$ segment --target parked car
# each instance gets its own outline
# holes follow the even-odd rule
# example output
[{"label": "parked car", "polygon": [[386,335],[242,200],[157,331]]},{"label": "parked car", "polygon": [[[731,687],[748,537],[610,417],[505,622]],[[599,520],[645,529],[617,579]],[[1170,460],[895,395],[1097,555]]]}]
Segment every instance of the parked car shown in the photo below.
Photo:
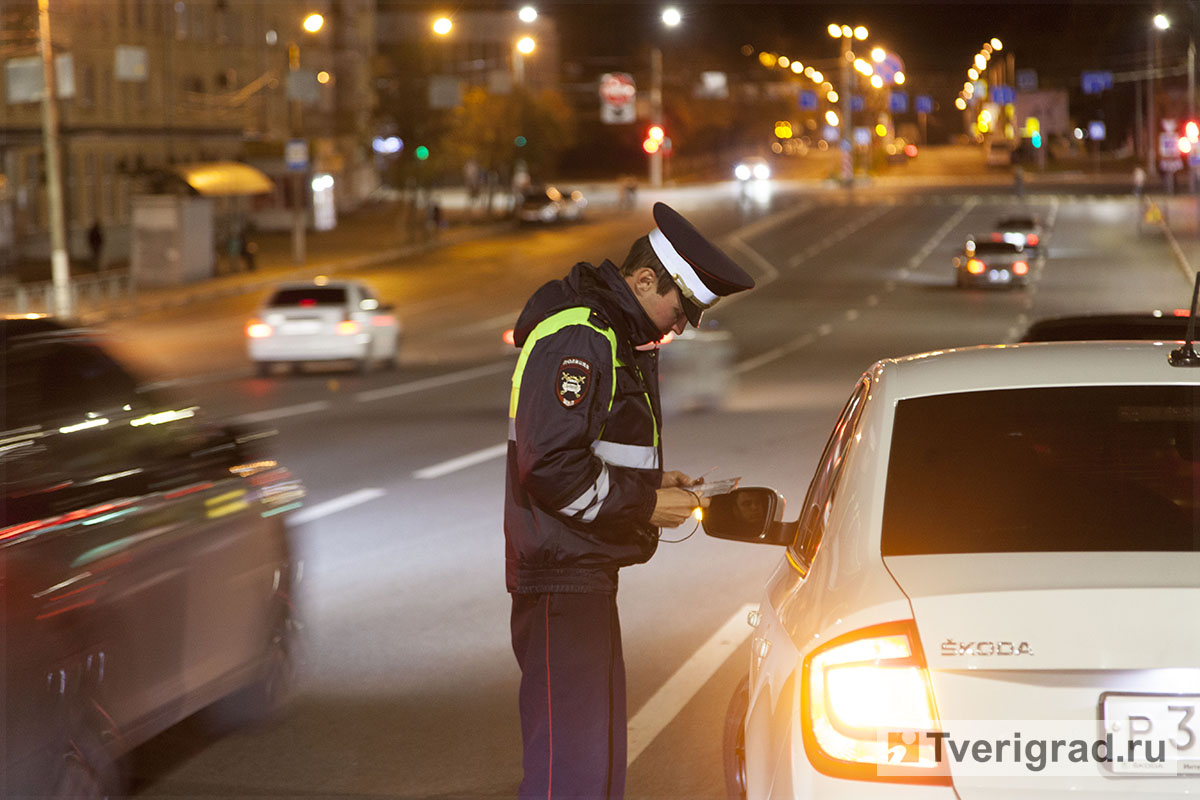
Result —
[{"label": "parked car", "polygon": [[1029,254],[1031,258],[1035,258],[1042,253],[1042,240],[1043,233],[1041,224],[1037,217],[1032,215],[1018,215],[1003,218],[997,222],[991,237],[992,241],[1002,241],[1021,246]]},{"label": "parked car", "polygon": [[[711,537],[781,545],[787,549],[753,613],[749,673],[730,703],[724,748],[729,797],[967,800],[998,797],[1178,797],[1196,791],[1190,767],[1200,758],[1200,621],[1177,611],[1200,603],[1200,369],[1170,364],[1167,348],[1152,342],[1074,342],[968,348],[879,361],[861,377],[834,426],[796,520],[784,522],[784,498],[769,487],[746,487],[713,498],[702,523]],[[1048,742],[1064,734],[1088,745],[1081,764],[1064,749],[1052,756]],[[985,739],[992,761],[963,745]],[[995,761],[998,740],[1014,750]],[[1040,740],[1045,748],[1040,757],[1028,748]]]},{"label": "parked car", "polygon": [[1022,335],[1020,341],[1025,342],[1071,341],[1078,340],[1134,340],[1181,341],[1185,338],[1190,317],[1187,309],[1178,309],[1172,312],[1155,311],[1138,313],[1106,313],[1073,315],[1037,320],[1028,327]]},{"label": "parked car", "polygon": [[282,698],[295,662],[298,625],[293,597],[299,572],[282,514],[304,494],[295,478],[262,450],[262,437],[210,424],[199,408],[148,392],[86,331],[67,328],[47,319],[0,320],[4,352],[4,412],[1,426],[0,582],[3,592],[3,750],[0,781],[5,796],[101,797],[121,791],[114,760],[193,713],[222,699],[241,710],[266,711]]},{"label": "parked car", "polygon": [[1010,288],[1027,286],[1029,278],[1029,256],[1020,245],[1002,241],[977,241],[972,238],[966,241],[962,253],[954,258],[955,282],[958,287],[979,286],[997,288]]},{"label": "parked car", "polygon": [[382,304],[368,284],[353,280],[333,280],[320,277],[312,281],[287,282],[278,285],[245,328],[248,353],[260,376],[268,376],[276,363],[290,367],[312,362],[349,361],[362,373],[378,363],[390,368],[397,365],[401,324],[392,305]]}]

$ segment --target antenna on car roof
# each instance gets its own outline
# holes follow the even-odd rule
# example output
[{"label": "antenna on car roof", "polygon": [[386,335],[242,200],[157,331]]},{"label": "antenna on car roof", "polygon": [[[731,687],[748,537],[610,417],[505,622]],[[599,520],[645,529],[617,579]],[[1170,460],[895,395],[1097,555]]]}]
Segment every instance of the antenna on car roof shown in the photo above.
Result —
[{"label": "antenna on car roof", "polygon": [[1169,364],[1173,366],[1200,367],[1200,356],[1196,352],[1193,345],[1195,338],[1195,328],[1198,311],[1198,301],[1200,301],[1200,271],[1196,276],[1189,320],[1184,344],[1171,352],[1168,358]]}]

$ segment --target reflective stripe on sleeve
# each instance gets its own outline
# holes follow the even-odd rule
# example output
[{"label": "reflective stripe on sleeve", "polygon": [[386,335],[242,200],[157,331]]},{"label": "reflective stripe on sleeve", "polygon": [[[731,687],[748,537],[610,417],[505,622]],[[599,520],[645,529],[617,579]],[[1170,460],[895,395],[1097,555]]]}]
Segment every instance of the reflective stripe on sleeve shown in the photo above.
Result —
[{"label": "reflective stripe on sleeve", "polygon": [[559,513],[588,522],[593,521],[597,516],[600,506],[608,496],[610,486],[608,469],[606,465],[602,465],[601,471],[595,482],[586,489],[582,494],[569,504],[560,509]]},{"label": "reflective stripe on sleeve", "polygon": [[592,450],[601,460],[610,465],[638,469],[656,469],[659,465],[657,448],[653,446],[631,445],[598,440],[591,444]]}]

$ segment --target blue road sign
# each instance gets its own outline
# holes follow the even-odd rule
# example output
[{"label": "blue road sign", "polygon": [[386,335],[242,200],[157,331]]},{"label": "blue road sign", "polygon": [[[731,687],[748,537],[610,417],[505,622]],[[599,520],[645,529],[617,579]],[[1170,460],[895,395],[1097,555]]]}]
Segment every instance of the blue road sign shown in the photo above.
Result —
[{"label": "blue road sign", "polygon": [[818,100],[817,93],[812,90],[800,90],[798,98],[798,105],[801,110],[816,110],[818,107]]},{"label": "blue road sign", "polygon": [[934,109],[934,103],[932,97],[927,95],[918,95],[915,100],[915,108],[918,113],[932,113]]},{"label": "blue road sign", "polygon": [[1098,94],[1102,92],[1113,88],[1113,76],[1111,71],[1083,71],[1081,78],[1081,83],[1082,89],[1085,94]]},{"label": "blue road sign", "polygon": [[1004,85],[997,85],[991,88],[991,101],[1000,105],[1005,105],[1015,103],[1016,95],[1016,91],[1012,86]]},{"label": "blue road sign", "polygon": [[859,95],[851,95],[851,112],[861,112],[864,108],[864,98]]},{"label": "blue road sign", "polygon": [[1088,124],[1088,138],[1094,141],[1104,141],[1106,138],[1106,124],[1102,121],[1090,121]]},{"label": "blue road sign", "polygon": [[893,113],[906,113],[908,109],[908,97],[906,92],[898,90],[894,90],[890,93],[889,102],[889,110]]},{"label": "blue road sign", "polygon": [[1038,88],[1038,78],[1036,70],[1030,69],[1021,69],[1016,71],[1016,77],[1017,89],[1021,91],[1036,91]]}]

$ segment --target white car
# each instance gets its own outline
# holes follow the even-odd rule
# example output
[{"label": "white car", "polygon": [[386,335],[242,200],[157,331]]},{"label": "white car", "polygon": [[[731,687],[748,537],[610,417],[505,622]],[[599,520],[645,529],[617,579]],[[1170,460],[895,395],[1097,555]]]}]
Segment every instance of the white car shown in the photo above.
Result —
[{"label": "white car", "polygon": [[401,324],[392,306],[382,304],[369,287],[361,281],[318,278],[312,281],[289,282],[278,285],[245,329],[248,353],[260,376],[268,376],[274,364],[296,365],[311,362],[351,361],[359,371],[366,372],[377,362],[393,368],[397,362]]},{"label": "white car", "polygon": [[783,499],[771,488],[748,488],[715,497],[703,520],[710,536],[786,545],[786,555],[769,581],[759,610],[751,613],[750,673],[731,703],[724,747],[729,796],[753,798],[957,800],[1190,797],[1200,792],[1200,484],[1200,368],[1167,362],[1176,341],[1030,344],[968,348],[880,361],[861,377],[833,430],[796,522],[782,522]]}]

